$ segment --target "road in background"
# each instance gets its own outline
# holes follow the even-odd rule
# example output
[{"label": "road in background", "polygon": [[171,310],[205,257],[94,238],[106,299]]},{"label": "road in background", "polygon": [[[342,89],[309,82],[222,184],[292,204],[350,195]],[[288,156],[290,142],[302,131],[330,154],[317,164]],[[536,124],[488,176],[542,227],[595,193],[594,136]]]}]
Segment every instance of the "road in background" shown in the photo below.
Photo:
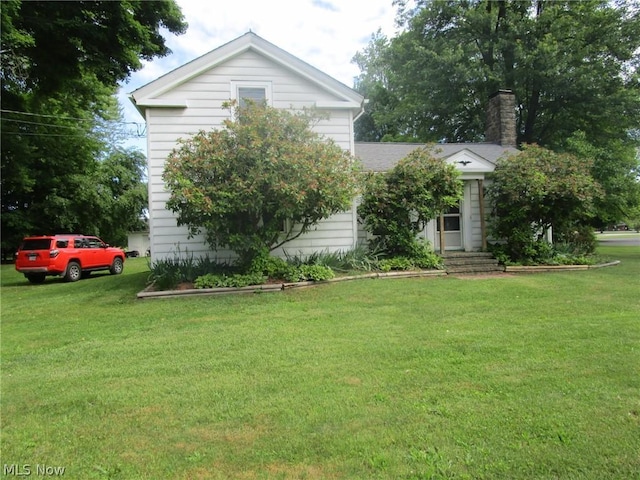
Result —
[{"label": "road in background", "polygon": [[640,247],[640,233],[632,232],[607,232],[600,234],[595,235],[601,245],[612,246],[629,246]]}]

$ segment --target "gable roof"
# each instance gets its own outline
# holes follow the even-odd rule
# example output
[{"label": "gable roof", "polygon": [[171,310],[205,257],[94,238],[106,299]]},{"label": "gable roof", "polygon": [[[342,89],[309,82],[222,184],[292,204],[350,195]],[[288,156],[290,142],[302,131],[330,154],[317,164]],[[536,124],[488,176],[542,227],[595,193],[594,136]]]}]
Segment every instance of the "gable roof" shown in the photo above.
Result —
[{"label": "gable roof", "polygon": [[[485,172],[492,171],[500,157],[518,153],[518,149],[491,143],[446,143],[442,144],[433,144],[435,157],[448,159],[452,161],[463,159],[469,162],[457,168],[462,171],[475,172]],[[355,156],[360,159],[366,171],[383,172],[392,169],[398,162],[414,150],[429,145],[418,143],[356,142],[355,147]]]},{"label": "gable roof", "polygon": [[251,31],[181,66],[130,93],[130,98],[142,114],[144,107],[162,106],[177,107],[187,107],[186,102],[159,99],[160,96],[208,70],[213,68],[240,54],[250,50],[256,52],[336,96],[339,100],[329,105],[334,108],[344,108],[361,109],[365,98],[355,91],[337,80],[264,39]]}]

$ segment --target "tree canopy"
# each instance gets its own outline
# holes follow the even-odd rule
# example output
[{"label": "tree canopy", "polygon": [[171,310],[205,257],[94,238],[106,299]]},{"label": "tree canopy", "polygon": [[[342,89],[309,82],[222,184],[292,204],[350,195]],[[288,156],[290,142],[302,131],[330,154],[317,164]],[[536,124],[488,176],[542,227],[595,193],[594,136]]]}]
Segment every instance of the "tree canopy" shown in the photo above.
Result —
[{"label": "tree canopy", "polygon": [[144,154],[134,149],[126,149],[118,148],[113,151],[102,161],[98,165],[94,187],[96,194],[96,201],[92,210],[95,231],[100,233],[104,240],[111,244],[120,245],[126,245],[128,238],[128,233],[146,229],[145,213],[148,207],[148,193],[145,173],[146,169],[146,158]]},{"label": "tree canopy", "polygon": [[[636,150],[638,146],[637,129],[640,124],[640,78],[638,72],[640,45],[640,4],[636,1],[585,0],[580,2],[564,0],[417,0],[412,2],[398,0],[398,21],[405,29],[392,39],[377,32],[368,47],[354,57],[362,72],[356,82],[356,88],[370,99],[367,112],[355,125],[358,140],[470,142],[484,140],[486,102],[489,95],[502,88],[514,90],[517,102],[517,131],[519,143],[534,143],[559,151],[574,151],[566,140],[581,133],[596,154],[592,173],[605,189],[609,199],[601,203],[600,218],[620,216],[633,197],[631,193],[639,171]],[[615,190],[622,185],[624,194]]]},{"label": "tree canopy", "polygon": [[[130,1],[108,2],[89,1],[59,2],[6,0],[0,9],[2,50],[0,78],[1,83],[2,253],[13,252],[23,235],[72,231],[102,235],[111,242],[122,242],[122,234],[116,225],[129,225],[138,221],[142,209],[136,200],[124,214],[121,208],[106,208],[105,202],[112,204],[115,199],[138,198],[143,175],[139,153],[119,150],[117,133],[121,119],[114,94],[118,83],[143,65],[141,61],[170,53],[161,34],[162,29],[181,34],[186,28],[181,12],[174,1]],[[111,189],[103,174],[115,157],[121,159],[120,166],[127,166],[131,170],[117,178],[137,178],[137,185],[125,182],[132,195],[118,193],[107,199],[105,192]]]},{"label": "tree canopy", "polygon": [[245,107],[233,107],[233,119],[225,119],[223,128],[209,132],[201,131],[192,137],[181,141],[168,157],[163,177],[171,194],[166,206],[178,214],[178,224],[188,226],[191,235],[203,232],[209,245],[215,250],[229,248],[239,255],[240,264],[244,265],[308,231],[322,219],[349,208],[356,192],[356,164],[351,155],[329,139],[322,138],[311,130],[312,115],[250,103]]},{"label": "tree canopy", "polygon": [[59,2],[9,0],[3,2],[2,15],[2,68],[3,90],[49,94],[66,90],[79,79],[89,76],[95,77],[101,85],[112,87],[142,66],[142,61],[164,56],[170,52],[161,33],[161,27],[177,34],[185,32],[187,27],[179,8],[173,0],[149,1],[126,0],[114,2],[108,1],[63,1]]}]

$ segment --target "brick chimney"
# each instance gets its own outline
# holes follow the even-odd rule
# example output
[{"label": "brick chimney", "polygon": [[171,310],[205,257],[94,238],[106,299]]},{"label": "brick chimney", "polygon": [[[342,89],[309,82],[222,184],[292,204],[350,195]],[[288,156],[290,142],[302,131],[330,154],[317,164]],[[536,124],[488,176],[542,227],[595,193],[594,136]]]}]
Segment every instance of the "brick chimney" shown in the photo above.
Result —
[{"label": "brick chimney", "polygon": [[517,144],[516,123],[515,102],[515,94],[510,90],[499,90],[493,94],[489,98],[486,115],[485,142],[494,143],[504,146],[511,146],[515,147]]}]

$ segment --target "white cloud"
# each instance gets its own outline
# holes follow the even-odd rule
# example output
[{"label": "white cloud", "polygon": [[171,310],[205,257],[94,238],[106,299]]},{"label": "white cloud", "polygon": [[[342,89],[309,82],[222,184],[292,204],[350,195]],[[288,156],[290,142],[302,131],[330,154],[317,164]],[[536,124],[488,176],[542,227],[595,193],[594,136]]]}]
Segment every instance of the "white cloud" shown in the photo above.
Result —
[{"label": "white cloud", "polygon": [[[353,78],[359,74],[357,66],[351,63],[353,56],[365,47],[372,35],[379,29],[389,36],[395,35],[395,11],[391,0],[220,0],[177,0],[190,27],[184,35],[175,36],[169,33],[164,36],[173,53],[166,57],[149,62],[131,77],[121,90],[130,92],[168,72],[238,37],[250,30],[274,44],[349,86],[353,86]],[[127,121],[142,122],[141,117],[122,92],[119,97]]]}]

